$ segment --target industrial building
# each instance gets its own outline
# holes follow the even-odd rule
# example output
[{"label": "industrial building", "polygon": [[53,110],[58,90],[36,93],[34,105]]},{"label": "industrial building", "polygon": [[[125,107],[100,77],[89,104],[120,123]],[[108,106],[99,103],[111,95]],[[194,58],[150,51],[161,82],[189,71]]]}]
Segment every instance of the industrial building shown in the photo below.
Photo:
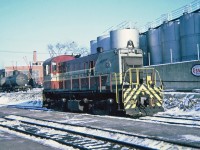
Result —
[{"label": "industrial building", "polygon": [[178,62],[194,60],[198,60],[199,58],[200,33],[200,13],[198,10],[197,12],[193,12],[189,13],[185,12],[183,15],[178,18],[174,20],[164,21],[161,25],[156,27],[157,28],[150,28],[145,32],[140,35],[140,48],[144,50],[144,66],[161,64]]},{"label": "industrial building", "polygon": [[[183,7],[168,14],[164,15],[160,18],[155,21],[148,24],[139,33],[137,29],[125,26],[119,29],[111,30],[109,34],[100,36],[95,40],[90,41],[91,54],[95,54],[98,47],[102,47],[104,51],[123,48],[127,46],[127,41],[132,41],[134,47],[142,49],[143,53],[143,66],[150,68],[156,68],[160,74],[162,81],[164,85],[164,89],[173,89],[183,91],[190,91],[196,89],[200,89],[200,1],[194,1],[191,5]],[[115,42],[118,45],[114,45]],[[135,67],[140,67],[138,66],[132,66]]]}]

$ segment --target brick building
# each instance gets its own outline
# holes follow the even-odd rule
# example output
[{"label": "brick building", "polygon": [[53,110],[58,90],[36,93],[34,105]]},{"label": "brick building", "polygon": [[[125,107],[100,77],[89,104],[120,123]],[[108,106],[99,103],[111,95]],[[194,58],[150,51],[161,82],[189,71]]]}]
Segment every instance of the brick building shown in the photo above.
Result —
[{"label": "brick building", "polygon": [[31,65],[20,66],[12,67],[14,66],[9,66],[5,67],[6,76],[11,76],[13,74],[13,70],[17,70],[29,76],[30,78],[31,74],[30,76],[30,70],[32,70],[32,78],[37,82],[35,83],[42,84],[43,84],[43,66],[42,68],[43,61],[38,61],[37,58],[37,53],[35,50],[33,53],[33,61]]}]

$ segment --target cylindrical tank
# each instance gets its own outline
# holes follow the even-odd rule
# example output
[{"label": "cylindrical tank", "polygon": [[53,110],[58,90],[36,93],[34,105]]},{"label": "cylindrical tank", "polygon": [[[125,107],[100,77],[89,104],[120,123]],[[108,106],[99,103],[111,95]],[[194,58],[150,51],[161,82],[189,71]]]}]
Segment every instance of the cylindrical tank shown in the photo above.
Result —
[{"label": "cylindrical tank", "polygon": [[142,33],[144,34],[140,34],[139,39],[139,48],[142,49],[143,53],[143,65],[145,66],[149,65],[148,61],[148,57],[147,42],[147,37],[146,33]]},{"label": "cylindrical tank", "polygon": [[21,74],[10,76],[12,77],[9,77],[10,82],[12,86],[23,86],[27,84],[28,84],[28,76],[24,74],[20,73]]},{"label": "cylindrical tank", "polygon": [[162,51],[162,55],[163,63],[170,63],[171,61],[174,62],[180,62],[181,60],[180,40],[180,25],[179,21],[172,21],[170,22],[164,22],[161,26],[161,33]]},{"label": "cylindrical tank", "polygon": [[162,64],[162,51],[161,40],[160,36],[161,32],[160,34],[161,31],[160,26],[159,28],[153,29],[149,29],[147,33],[148,48],[150,53],[150,61],[151,65]]},{"label": "cylindrical tank", "polygon": [[198,58],[197,55],[197,44],[199,44],[200,46],[200,13],[198,12],[196,13],[186,13],[182,16],[180,18],[180,31],[181,45],[182,61],[195,60]]},{"label": "cylindrical tank", "polygon": [[97,53],[97,41],[95,40],[91,40],[90,42],[90,46],[91,54],[93,54]]},{"label": "cylindrical tank", "polygon": [[114,30],[110,32],[110,39],[111,49],[126,48],[127,46],[128,41],[133,41],[134,47],[137,48],[139,47],[139,31],[136,29],[122,29],[118,30]]},{"label": "cylindrical tank", "polygon": [[21,71],[15,70],[13,71],[13,75],[17,75],[21,73],[19,72]]},{"label": "cylindrical tank", "polygon": [[0,79],[0,86],[4,86],[4,85],[8,84],[8,78],[6,77],[4,77]]},{"label": "cylindrical tank", "polygon": [[104,35],[97,37],[97,47],[102,47],[104,51],[110,50],[110,39],[109,35]]}]

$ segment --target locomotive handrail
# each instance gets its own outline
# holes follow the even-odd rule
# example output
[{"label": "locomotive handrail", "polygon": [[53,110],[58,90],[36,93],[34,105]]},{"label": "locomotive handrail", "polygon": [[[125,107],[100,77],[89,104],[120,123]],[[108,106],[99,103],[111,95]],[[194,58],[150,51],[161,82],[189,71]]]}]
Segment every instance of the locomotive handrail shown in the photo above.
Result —
[{"label": "locomotive handrail", "polygon": [[[83,75],[88,76],[89,74],[90,72],[91,74],[91,70],[94,70],[95,70],[95,67],[88,69],[77,70],[75,71],[65,72],[64,75],[66,76],[70,75],[68,76],[74,76],[82,74]],[[95,71],[94,71],[94,75],[95,75]]]},{"label": "locomotive handrail", "polygon": [[[122,89],[123,91],[126,81],[125,82],[128,71],[129,73],[129,86],[132,87],[133,85],[137,85],[135,86],[139,85],[139,79],[140,81],[139,76],[139,70],[152,70],[154,73],[154,70],[157,74],[159,78],[159,81],[161,85],[162,88],[163,86],[159,72],[155,69],[153,68],[129,68],[125,73],[123,79],[122,85]],[[134,84],[132,81],[132,70],[133,70],[137,71],[135,72],[136,74],[136,81]],[[156,77],[156,73],[155,75],[154,83],[156,86],[157,81],[156,83],[157,80]],[[147,72],[146,73],[147,75]]]},{"label": "locomotive handrail", "polygon": [[159,79],[161,85],[160,85],[162,89],[163,87],[163,82],[162,81],[159,73],[158,70],[155,69],[156,73],[157,72]]},{"label": "locomotive handrail", "polygon": [[[122,103],[123,101],[126,105],[127,103],[127,110],[131,104],[129,103],[128,105],[128,100],[129,102],[131,97],[134,100],[132,101],[137,101],[137,96],[138,96],[145,93],[151,97],[152,99],[156,99],[157,101],[156,103],[159,107],[162,100],[161,91],[163,86],[161,80],[159,72],[156,69],[152,68],[129,68],[125,73],[124,78],[123,76],[122,91]],[[129,84],[126,84],[127,78],[128,74],[129,76]],[[132,97],[133,96],[127,96],[127,94],[130,95],[129,93],[134,93],[136,94]],[[157,80],[160,82],[160,89],[158,86]],[[134,84],[132,79],[132,78],[135,77],[135,82]],[[130,87],[125,87],[125,85],[127,85]],[[158,76],[158,79],[155,77]],[[133,106],[136,106],[136,102],[135,105]],[[132,74],[134,73],[135,75]],[[138,100],[140,100],[139,98]],[[134,88],[133,86],[134,85]]]},{"label": "locomotive handrail", "polygon": [[[84,70],[72,71],[69,72],[56,74],[52,76],[51,75],[44,77],[45,79],[46,77],[45,82],[51,81],[52,79],[56,81],[58,81],[60,78],[60,81],[62,81],[63,88],[65,88],[65,86],[64,81],[69,80],[70,80],[70,90],[74,89],[73,88],[73,87],[72,83],[73,85],[72,79],[79,79],[80,86],[82,84],[80,83],[82,78],[84,78],[88,77],[88,80],[90,80],[90,78],[97,77],[102,78],[100,77],[105,76],[109,77],[110,75],[110,91],[115,90],[116,94],[118,90],[117,84],[118,86],[118,82],[120,82],[120,79],[122,74],[117,73],[113,72],[115,73],[104,73],[106,74],[94,72],[94,74],[92,75],[85,73],[92,69],[95,69],[95,67],[93,68]],[[99,86],[100,93],[102,89],[101,80],[99,80],[100,88]],[[89,90],[90,88],[90,86],[92,85],[88,85]],[[79,89],[81,89],[80,87],[79,85]],[[113,90],[113,86],[115,87]],[[117,95],[116,98],[117,99],[118,99]],[[113,75],[114,77],[114,78],[112,77]],[[87,83],[90,84],[90,82]]]}]

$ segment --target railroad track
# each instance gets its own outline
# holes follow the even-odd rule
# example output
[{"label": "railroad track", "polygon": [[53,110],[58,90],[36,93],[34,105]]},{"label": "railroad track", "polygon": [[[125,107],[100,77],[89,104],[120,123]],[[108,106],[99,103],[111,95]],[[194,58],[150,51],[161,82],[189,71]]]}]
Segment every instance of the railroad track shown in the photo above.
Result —
[{"label": "railroad track", "polygon": [[194,118],[181,117],[165,116],[159,115],[156,115],[149,117],[150,116],[142,117],[138,120],[144,120],[146,121],[157,122],[171,124],[177,125],[188,126],[200,128],[200,119]]},{"label": "railroad track", "polygon": [[[154,137],[150,137],[125,133],[118,131],[111,131],[107,129],[102,129],[91,127],[89,127],[67,123],[62,123],[54,121],[50,121],[41,119],[29,118],[29,117],[13,115],[3,117],[0,121],[0,127],[6,128],[15,132],[19,132],[23,134],[38,137],[44,139],[49,139],[57,142],[61,144],[69,146],[80,149],[159,149],[165,147],[166,149],[171,147],[180,149],[185,148],[200,148],[193,145],[189,145],[182,143],[176,143],[168,141],[158,139]],[[146,144],[150,142],[152,144]]]},{"label": "railroad track", "polygon": [[[89,134],[73,130],[68,130],[69,126],[65,128],[61,128],[64,126],[62,124],[56,123],[51,122],[51,125],[46,125],[50,123],[50,122],[27,118],[22,119],[22,118],[15,116],[12,116],[8,117],[4,117],[4,118],[0,120],[0,126],[4,128],[8,128],[10,130],[39,138],[52,140],[63,145],[72,146],[70,147],[77,148],[82,150],[93,149],[144,149],[152,149],[147,147],[138,145],[115,140]],[[13,118],[17,117],[17,119],[13,119]]]}]

